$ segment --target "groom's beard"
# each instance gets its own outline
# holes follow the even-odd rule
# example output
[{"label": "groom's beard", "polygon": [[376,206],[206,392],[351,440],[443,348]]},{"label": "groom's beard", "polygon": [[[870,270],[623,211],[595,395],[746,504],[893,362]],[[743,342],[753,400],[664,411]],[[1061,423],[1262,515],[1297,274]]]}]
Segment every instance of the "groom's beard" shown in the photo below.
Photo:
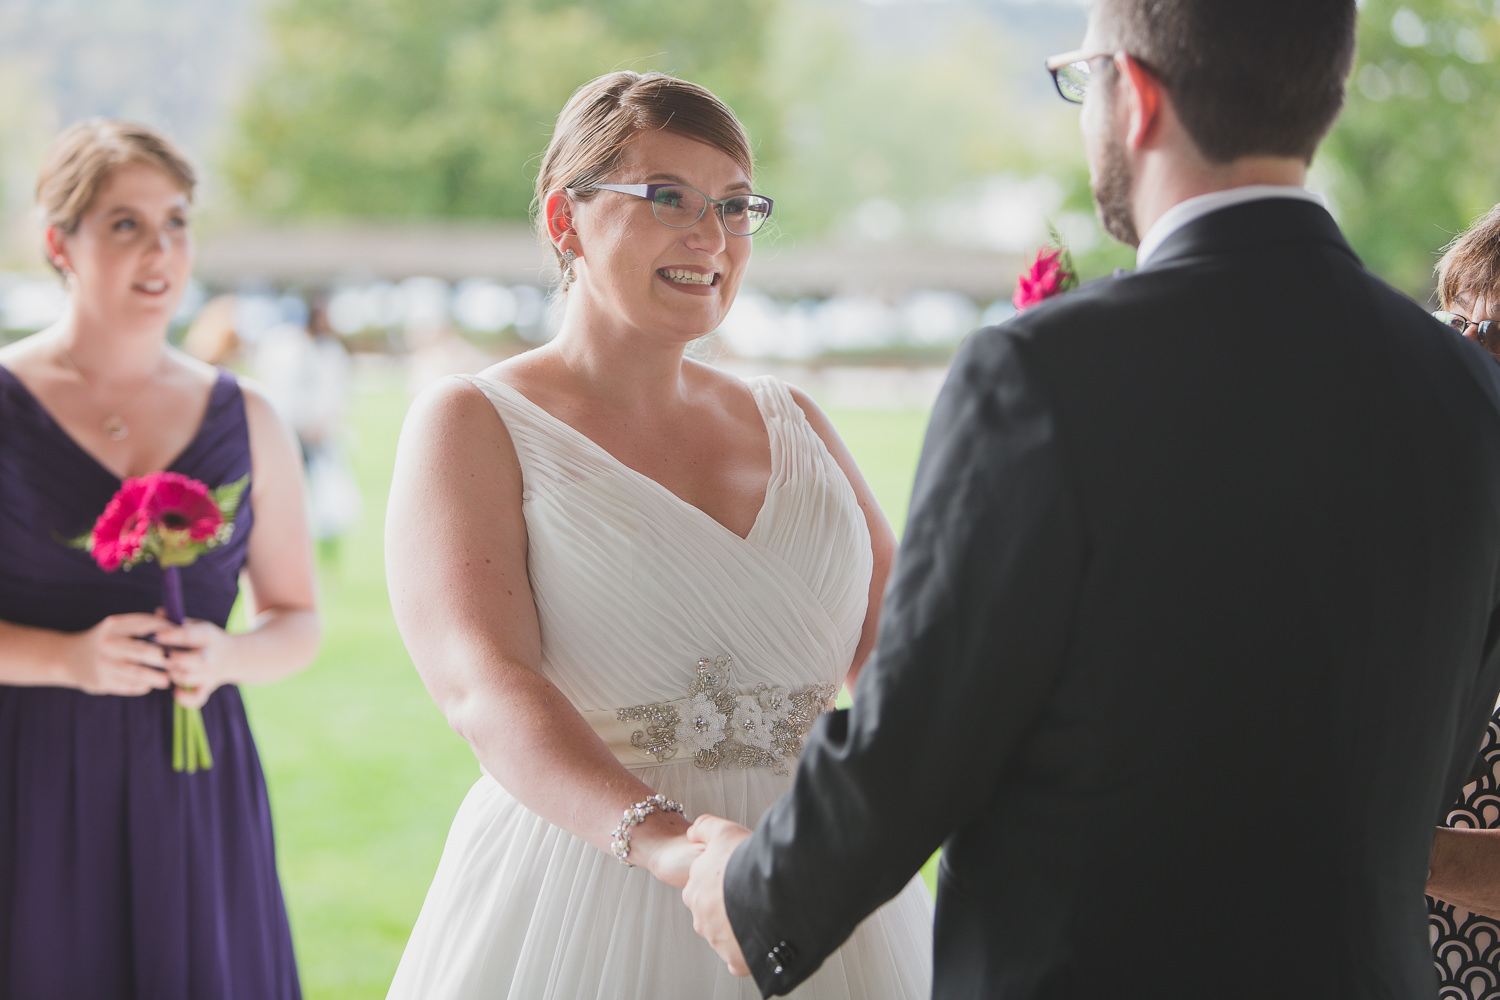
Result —
[{"label": "groom's beard", "polygon": [[1092,186],[1092,191],[1103,227],[1113,238],[1130,247],[1138,247],[1140,242],[1131,205],[1131,172],[1120,138],[1111,133],[1106,137],[1103,149],[1103,164]]}]

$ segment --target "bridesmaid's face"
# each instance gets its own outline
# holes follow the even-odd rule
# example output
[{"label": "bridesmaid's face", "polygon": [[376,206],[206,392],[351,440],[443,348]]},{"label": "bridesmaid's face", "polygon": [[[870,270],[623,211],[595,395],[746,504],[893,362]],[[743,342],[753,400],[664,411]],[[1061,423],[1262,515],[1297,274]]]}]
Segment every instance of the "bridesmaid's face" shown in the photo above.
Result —
[{"label": "bridesmaid's face", "polygon": [[129,162],[113,169],[95,196],[74,232],[64,235],[54,228],[47,234],[56,262],[72,273],[69,283],[75,308],[82,317],[127,327],[164,327],[174,313],[190,275],[193,257],[193,242],[189,225],[189,198],[172,177],[155,166]]},{"label": "bridesmaid's face", "polygon": [[[751,253],[752,237],[728,234],[712,205],[690,228],[673,228],[658,221],[648,200],[614,191],[600,191],[585,201],[574,202],[574,223],[579,240],[578,283],[568,291],[569,301],[614,318],[649,334],[666,332],[675,339],[694,339],[715,330],[731,307]],[[731,157],[709,145],[667,131],[641,134],[629,145],[622,166],[604,181],[613,184],[672,183],[686,184],[715,199],[751,192],[750,179]]]}]

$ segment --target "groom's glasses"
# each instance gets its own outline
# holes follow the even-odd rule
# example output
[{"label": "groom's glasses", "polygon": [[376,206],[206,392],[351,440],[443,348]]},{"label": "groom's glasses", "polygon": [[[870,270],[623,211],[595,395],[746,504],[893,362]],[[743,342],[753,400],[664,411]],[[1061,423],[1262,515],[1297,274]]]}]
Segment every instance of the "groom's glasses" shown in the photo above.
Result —
[{"label": "groom's glasses", "polygon": [[1046,68],[1051,74],[1059,95],[1066,101],[1079,104],[1083,103],[1092,75],[1092,64],[1101,59],[1111,58],[1113,53],[1085,55],[1080,50],[1052,57],[1046,61]]},{"label": "groom's glasses", "polygon": [[[1497,322],[1492,320],[1480,321],[1474,321],[1457,313],[1446,311],[1437,311],[1432,315],[1441,322],[1462,334],[1466,332],[1470,325],[1476,327],[1475,339],[1481,346],[1492,347],[1489,339],[1492,334],[1497,332]],[[1500,346],[1499,342],[1494,346]]]}]

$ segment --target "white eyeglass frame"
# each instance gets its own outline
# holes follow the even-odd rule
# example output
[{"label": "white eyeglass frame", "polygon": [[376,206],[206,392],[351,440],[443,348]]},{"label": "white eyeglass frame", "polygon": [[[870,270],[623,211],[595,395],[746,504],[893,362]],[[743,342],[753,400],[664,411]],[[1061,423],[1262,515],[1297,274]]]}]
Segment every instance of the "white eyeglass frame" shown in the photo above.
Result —
[{"label": "white eyeglass frame", "polygon": [[[593,184],[592,189],[613,191],[644,199],[652,204],[653,216],[661,223],[671,228],[687,229],[697,224],[710,205],[715,206],[715,212],[726,231],[732,235],[751,236],[760,231],[771,217],[775,202],[768,197],[753,193],[735,194],[723,199],[715,199],[693,186],[675,182],[627,184]],[[705,206],[697,217],[685,225],[675,225],[662,219],[656,212],[655,192],[664,188],[681,188],[693,191],[705,199]],[[748,233],[737,233],[730,229],[723,212],[723,205],[737,198],[755,198],[765,203],[766,209],[759,224]],[[569,193],[577,193],[569,187]]]}]

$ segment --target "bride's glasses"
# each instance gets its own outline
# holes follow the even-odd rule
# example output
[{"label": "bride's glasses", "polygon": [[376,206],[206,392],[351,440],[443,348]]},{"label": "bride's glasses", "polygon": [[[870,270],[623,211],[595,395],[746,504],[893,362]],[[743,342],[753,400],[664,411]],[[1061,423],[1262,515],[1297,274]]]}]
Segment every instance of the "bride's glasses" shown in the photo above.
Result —
[{"label": "bride's glasses", "polygon": [[733,195],[724,199],[713,199],[691,186],[669,183],[648,184],[596,184],[595,188],[630,195],[648,200],[658,221],[672,228],[690,228],[701,219],[709,205],[713,205],[727,232],[734,235],[749,236],[759,231],[772,214],[773,200],[757,194]]}]

